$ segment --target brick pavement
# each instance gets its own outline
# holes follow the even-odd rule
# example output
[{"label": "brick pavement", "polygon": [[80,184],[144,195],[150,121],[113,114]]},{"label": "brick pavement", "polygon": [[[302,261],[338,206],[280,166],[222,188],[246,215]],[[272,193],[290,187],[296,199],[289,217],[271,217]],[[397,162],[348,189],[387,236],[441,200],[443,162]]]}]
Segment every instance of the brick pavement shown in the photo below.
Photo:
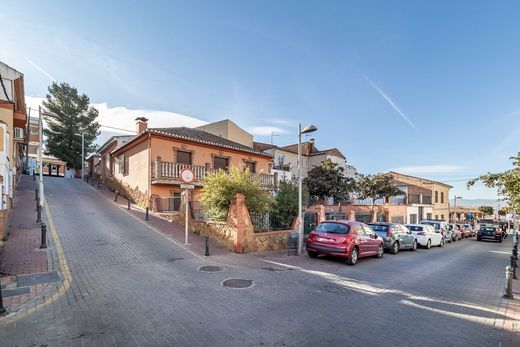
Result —
[{"label": "brick pavement", "polygon": [[[48,182],[48,202],[72,278],[70,287],[59,299],[28,316],[6,325],[0,319],[0,340],[3,345],[102,345],[261,346],[304,346],[308,345],[355,346],[436,346],[440,345],[513,346],[515,340],[508,340],[505,334],[517,318],[502,308],[505,302],[502,297],[504,274],[509,244],[484,243],[466,240],[441,248],[400,253],[396,257],[388,254],[382,259],[363,259],[353,268],[337,260],[287,256],[280,252],[234,256],[233,260],[250,259],[251,265],[241,262],[214,273],[197,272],[198,266],[212,264],[211,259],[195,256],[138,222],[78,181],[54,179]],[[255,284],[250,289],[234,290],[222,287],[221,282],[228,278],[251,278]]]}]

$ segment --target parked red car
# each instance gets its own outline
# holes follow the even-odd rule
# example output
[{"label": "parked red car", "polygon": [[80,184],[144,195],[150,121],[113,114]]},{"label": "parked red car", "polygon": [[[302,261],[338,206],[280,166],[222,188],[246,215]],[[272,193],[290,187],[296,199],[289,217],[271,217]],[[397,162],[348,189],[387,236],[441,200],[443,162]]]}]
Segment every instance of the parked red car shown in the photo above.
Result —
[{"label": "parked red car", "polygon": [[470,231],[462,224],[455,224],[458,226],[461,233],[461,235],[462,239],[470,237]]},{"label": "parked red car", "polygon": [[328,221],[320,223],[309,235],[306,246],[309,257],[315,258],[320,254],[344,258],[349,265],[355,265],[360,257],[374,256],[378,258],[382,258],[384,253],[383,239],[379,237],[370,227],[363,223],[354,221],[341,220],[339,221]]}]

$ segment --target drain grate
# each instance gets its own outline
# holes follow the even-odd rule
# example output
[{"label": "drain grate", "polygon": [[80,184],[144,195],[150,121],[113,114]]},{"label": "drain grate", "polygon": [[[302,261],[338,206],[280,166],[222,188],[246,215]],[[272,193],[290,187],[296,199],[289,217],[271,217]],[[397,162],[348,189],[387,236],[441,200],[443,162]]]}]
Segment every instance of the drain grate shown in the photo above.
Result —
[{"label": "drain grate", "polygon": [[199,267],[198,271],[203,272],[219,272],[224,270],[224,268],[219,266],[203,266]]},{"label": "drain grate", "polygon": [[18,229],[32,229],[41,228],[41,225],[39,224],[29,224],[27,225],[23,224],[19,224],[18,227]]},{"label": "drain grate", "polygon": [[54,272],[50,272],[28,275],[22,275],[17,277],[17,287],[29,286],[44,283],[54,282],[59,280],[59,276],[57,272],[53,271]]},{"label": "drain grate", "polygon": [[222,282],[222,286],[235,289],[242,289],[251,287],[254,283],[253,280],[245,279],[227,279]]},{"label": "drain grate", "polygon": [[2,291],[3,298],[4,297],[9,297],[23,295],[30,294],[30,288],[28,287],[22,287],[20,288],[10,289],[6,289]]}]

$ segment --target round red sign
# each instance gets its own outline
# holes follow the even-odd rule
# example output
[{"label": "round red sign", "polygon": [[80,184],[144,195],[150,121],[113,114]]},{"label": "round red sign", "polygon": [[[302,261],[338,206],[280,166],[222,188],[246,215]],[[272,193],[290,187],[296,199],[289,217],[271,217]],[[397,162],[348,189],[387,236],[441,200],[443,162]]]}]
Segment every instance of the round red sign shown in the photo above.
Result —
[{"label": "round red sign", "polygon": [[191,183],[194,181],[195,177],[194,173],[191,169],[187,168],[184,168],[180,173],[180,177],[181,181],[187,184]]}]

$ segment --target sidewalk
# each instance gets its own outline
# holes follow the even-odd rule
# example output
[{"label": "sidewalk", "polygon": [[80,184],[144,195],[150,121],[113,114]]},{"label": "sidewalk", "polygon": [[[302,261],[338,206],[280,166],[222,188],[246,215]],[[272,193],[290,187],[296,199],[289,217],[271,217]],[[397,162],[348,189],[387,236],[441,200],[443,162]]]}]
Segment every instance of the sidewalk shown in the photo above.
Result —
[{"label": "sidewalk", "polygon": [[517,268],[517,276],[519,279],[513,280],[513,299],[503,299],[500,309],[503,310],[504,314],[511,317],[515,317],[518,319],[510,320],[504,322],[502,340],[502,346],[520,346],[520,272],[520,268]]},{"label": "sidewalk", "polygon": [[13,209],[11,210],[7,229],[8,239],[0,248],[0,272],[4,307],[10,312],[19,310],[25,303],[41,294],[51,281],[46,281],[52,277],[53,281],[57,276],[56,272],[49,273],[49,264],[48,249],[40,249],[41,239],[41,230],[40,223],[36,223],[36,209],[35,190],[37,185],[32,176],[23,175],[16,189]]}]

